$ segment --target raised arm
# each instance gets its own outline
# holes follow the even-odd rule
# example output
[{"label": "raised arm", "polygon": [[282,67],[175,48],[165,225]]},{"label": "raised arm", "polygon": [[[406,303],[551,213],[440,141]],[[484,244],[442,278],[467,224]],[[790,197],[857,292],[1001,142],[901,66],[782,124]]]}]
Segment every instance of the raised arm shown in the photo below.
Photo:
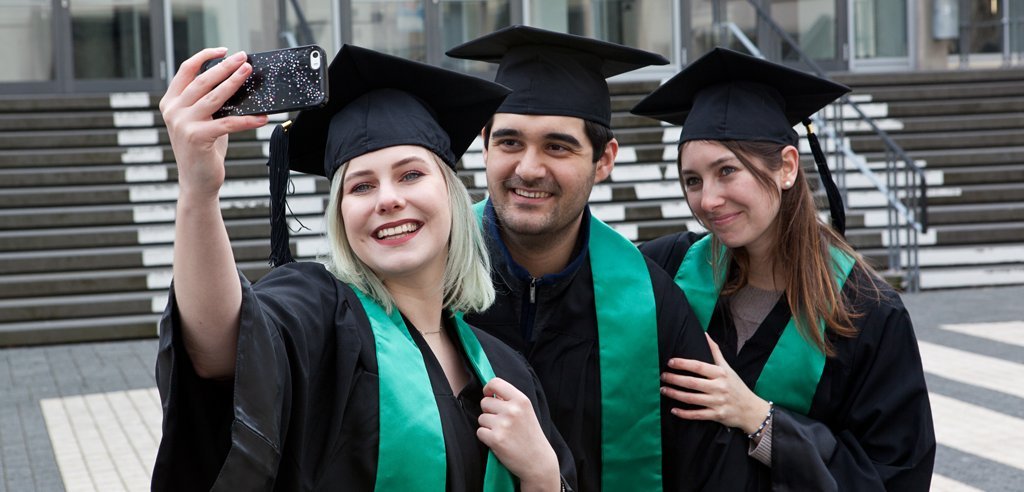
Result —
[{"label": "raised arm", "polygon": [[229,133],[256,128],[266,124],[267,116],[241,116],[213,119],[212,114],[239,88],[251,71],[244,53],[238,53],[200,75],[200,67],[205,60],[226,56],[226,48],[209,48],[201,51],[182,63],[159,105],[165,122],[177,164],[179,185],[173,262],[174,290],[185,345],[198,375],[208,378],[230,377],[234,371],[241,299],[241,289],[231,246],[219,205],[219,192],[225,178],[225,158]]}]

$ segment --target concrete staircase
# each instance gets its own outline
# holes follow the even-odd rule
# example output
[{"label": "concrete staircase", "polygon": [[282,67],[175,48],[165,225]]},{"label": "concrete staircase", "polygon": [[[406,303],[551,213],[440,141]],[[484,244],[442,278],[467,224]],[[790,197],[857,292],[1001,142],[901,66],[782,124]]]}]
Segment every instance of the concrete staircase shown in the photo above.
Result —
[{"label": "concrete staircase", "polygon": [[[171,278],[173,227],[177,191],[175,163],[156,106],[160,95],[131,93],[99,96],[0,99],[0,346],[154,336]],[[846,75],[842,79],[871,97],[870,109],[914,159],[924,162],[929,173],[931,230],[922,239],[923,288],[937,288],[1024,282],[1024,86],[1019,72],[999,72],[1001,79],[972,80],[980,75],[907,75],[895,82],[882,76]],[[636,242],[688,228],[699,228],[681,197],[674,161],[676,130],[627,112],[655,83],[613,84],[613,124],[622,149],[610,180],[595,187],[591,200],[594,213]],[[227,180],[222,193],[223,211],[239,266],[254,281],[268,270],[269,237],[266,167],[268,128],[232,136],[227,163]],[[299,259],[313,259],[324,250],[322,214],[326,202],[327,180],[295,174],[289,204],[293,214],[292,248]],[[885,259],[877,198],[854,176],[850,176],[850,240],[878,264]],[[460,163],[460,175],[476,198],[483,197],[486,183],[479,141]],[[876,137],[849,132],[852,147],[871,161],[879,150]],[[805,163],[814,168],[808,153]]]},{"label": "concrete staircase", "polygon": [[[913,160],[924,167],[928,180],[929,232],[920,236],[921,288],[929,289],[1016,284],[1024,284],[1024,82],[1024,69],[1014,69],[962,72],[929,72],[890,74],[844,74],[835,77],[854,88],[854,94],[870,97],[872,110],[882,113],[881,124]],[[884,213],[870,190],[851,189],[849,204],[854,211],[863,214],[868,225],[850,236],[851,242],[866,254],[876,254],[883,245],[879,240],[877,224]],[[870,161],[881,159],[882,146],[878,138],[866,133],[849,133],[851,147]]]},{"label": "concrete staircase", "polygon": [[[132,93],[97,96],[0,99],[0,345],[29,344],[154,336],[171,275],[174,208],[177,192],[175,164],[157,108],[158,94]],[[241,268],[256,277],[266,271],[268,225],[264,150],[256,131],[234,137],[229,154],[228,174],[231,178],[224,192],[225,216]]]}]

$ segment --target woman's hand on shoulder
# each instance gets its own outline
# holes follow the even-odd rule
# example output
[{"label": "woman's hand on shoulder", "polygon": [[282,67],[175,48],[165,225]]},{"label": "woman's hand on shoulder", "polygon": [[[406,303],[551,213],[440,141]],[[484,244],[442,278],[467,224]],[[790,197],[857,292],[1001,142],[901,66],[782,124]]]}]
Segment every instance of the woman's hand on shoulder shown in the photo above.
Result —
[{"label": "woman's hand on shoulder", "polygon": [[[669,371],[662,374],[662,394],[674,400],[702,408],[693,409],[673,408],[671,413],[680,418],[690,420],[711,420],[726,426],[741,429],[748,434],[755,432],[762,422],[770,407],[769,403],[757,396],[728,364],[725,360],[718,346],[708,335],[707,339],[715,364],[710,364],[695,360],[678,358],[670,359],[668,363],[669,368],[678,371],[692,373],[702,377],[690,376]],[[692,391],[683,391],[678,388],[684,388]]]},{"label": "woman's hand on shoulder", "polygon": [[531,402],[528,397],[508,382],[496,377],[487,382],[483,389],[484,397],[481,403],[482,414],[479,419],[478,438],[493,451],[495,455],[510,472],[519,477],[522,491],[560,490],[561,482],[558,459],[540,425]]},{"label": "woman's hand on shoulder", "polygon": [[267,123],[267,116],[234,116],[215,119],[211,116],[235,93],[252,71],[244,53],[236,53],[203,73],[199,73],[204,61],[226,56],[227,48],[208,48],[197,53],[182,63],[159,104],[178,166],[180,193],[184,195],[194,195],[206,198],[216,197],[225,177],[224,163],[227,147],[227,134],[257,128]]}]

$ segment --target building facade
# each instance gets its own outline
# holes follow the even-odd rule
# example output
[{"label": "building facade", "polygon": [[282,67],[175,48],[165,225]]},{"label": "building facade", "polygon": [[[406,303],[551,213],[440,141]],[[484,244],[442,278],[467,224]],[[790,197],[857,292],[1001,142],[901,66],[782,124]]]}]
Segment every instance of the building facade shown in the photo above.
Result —
[{"label": "building facade", "polygon": [[717,44],[741,48],[747,38],[770,58],[796,63],[798,56],[763,19],[768,16],[824,69],[836,71],[924,70],[1017,64],[1024,47],[1020,37],[1024,0],[357,0],[210,0],[0,0],[0,95],[134,91],[162,91],[176,66],[192,53],[206,46],[225,46],[252,52],[314,42],[333,54],[343,41],[425,62],[471,72],[487,72],[489,66],[445,58],[444,51],[454,45],[511,24],[524,24],[599,38],[661,53],[672,61],[672,65],[642,71],[630,77],[663,78]]}]

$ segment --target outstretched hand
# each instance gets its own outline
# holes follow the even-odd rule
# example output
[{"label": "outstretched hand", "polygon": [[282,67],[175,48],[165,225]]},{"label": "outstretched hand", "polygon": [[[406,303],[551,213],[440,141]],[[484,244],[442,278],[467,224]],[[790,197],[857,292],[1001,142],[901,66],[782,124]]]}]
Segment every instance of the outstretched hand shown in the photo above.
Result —
[{"label": "outstretched hand", "polygon": [[[770,407],[768,402],[754,394],[725,360],[718,346],[710,337],[706,335],[715,364],[710,364],[696,360],[679,358],[670,359],[668,365],[670,369],[689,372],[703,377],[689,376],[670,371],[662,374],[662,394],[674,400],[704,408],[691,409],[673,408],[671,413],[680,418],[690,420],[711,420],[726,426],[740,429],[749,434],[756,431]],[[677,388],[685,388],[694,392],[683,391]]]},{"label": "outstretched hand", "polygon": [[225,174],[224,163],[227,147],[227,134],[257,128],[267,123],[267,116],[235,116],[215,119],[211,116],[235,93],[252,71],[251,67],[246,61],[246,53],[238,52],[200,75],[199,70],[205,61],[226,55],[227,48],[208,48],[197,53],[182,63],[159,104],[178,166],[180,192],[185,195],[193,194],[206,198],[215,197],[224,181]]},{"label": "outstretched hand", "polygon": [[487,382],[483,389],[484,397],[481,403],[482,414],[479,418],[478,438],[493,451],[495,455],[508,470],[520,479],[522,490],[560,490],[560,474],[558,460],[554,450],[542,430],[529,398],[510,383],[496,377]]}]

